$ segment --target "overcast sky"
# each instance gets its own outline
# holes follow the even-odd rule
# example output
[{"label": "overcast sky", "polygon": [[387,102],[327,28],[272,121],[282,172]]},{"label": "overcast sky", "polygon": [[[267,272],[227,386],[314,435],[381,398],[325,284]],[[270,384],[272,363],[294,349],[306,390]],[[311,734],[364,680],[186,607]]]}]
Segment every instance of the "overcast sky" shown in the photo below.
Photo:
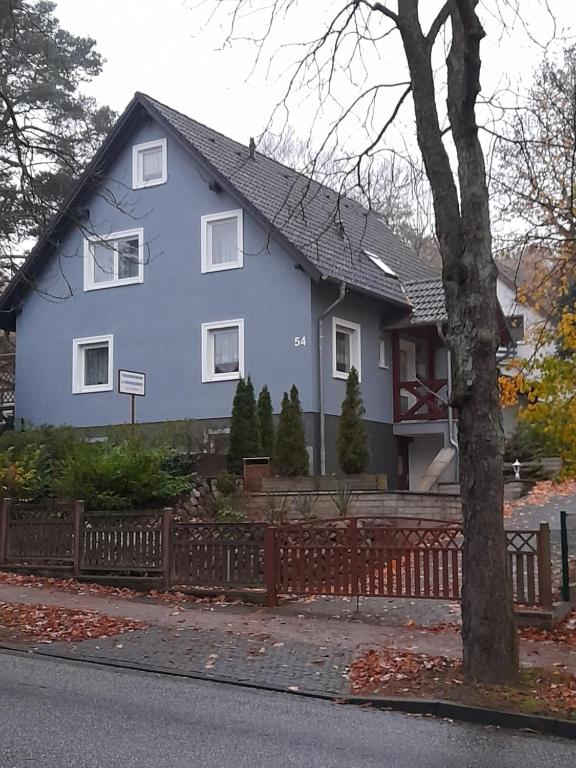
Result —
[{"label": "overcast sky", "polygon": [[[101,102],[121,112],[136,90],[142,91],[243,142],[264,130],[274,106],[282,96],[298,52],[290,48],[279,52],[270,71],[266,67],[271,53],[285,43],[310,38],[324,27],[337,2],[333,0],[300,0],[297,9],[274,32],[259,69],[251,75],[256,49],[252,43],[239,41],[223,49],[226,33],[226,14],[207,20],[217,0],[69,0],[58,0],[57,10],[62,26],[77,34],[92,36],[106,61],[103,74],[85,88]],[[552,22],[544,9],[546,0],[516,0],[521,3],[524,24],[518,22],[506,33],[493,14],[484,11],[483,20],[489,34],[483,46],[483,86],[486,91],[524,79],[526,83],[544,51],[537,43],[548,43],[554,32]],[[392,80],[405,78],[402,52],[392,40],[368,61],[369,77]],[[318,109],[317,93],[299,95],[289,119],[299,133],[306,134]],[[558,34],[571,35],[576,25],[575,0],[547,0],[556,18]],[[241,23],[239,30],[247,35],[262,28],[263,16],[253,13]],[[377,119],[384,120],[395,97],[393,92],[380,103]],[[317,135],[335,114],[335,105],[325,105]],[[340,79],[340,93],[345,99],[354,94],[355,87]],[[425,0],[421,5],[430,13],[440,6],[440,0]],[[485,0],[484,7],[495,10],[503,4],[503,0]],[[410,127],[411,113],[409,105],[403,116],[404,126]],[[261,0],[251,0],[254,6],[271,5]],[[399,141],[398,133],[389,140]]]}]

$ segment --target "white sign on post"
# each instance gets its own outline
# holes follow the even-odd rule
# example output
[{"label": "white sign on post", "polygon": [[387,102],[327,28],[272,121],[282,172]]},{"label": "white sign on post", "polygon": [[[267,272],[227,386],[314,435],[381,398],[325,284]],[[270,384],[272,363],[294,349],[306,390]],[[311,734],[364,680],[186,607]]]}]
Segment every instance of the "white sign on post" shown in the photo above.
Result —
[{"label": "white sign on post", "polygon": [[118,374],[118,389],[119,393],[135,396],[145,396],[146,384],[146,374],[141,372],[131,371],[119,369]]}]

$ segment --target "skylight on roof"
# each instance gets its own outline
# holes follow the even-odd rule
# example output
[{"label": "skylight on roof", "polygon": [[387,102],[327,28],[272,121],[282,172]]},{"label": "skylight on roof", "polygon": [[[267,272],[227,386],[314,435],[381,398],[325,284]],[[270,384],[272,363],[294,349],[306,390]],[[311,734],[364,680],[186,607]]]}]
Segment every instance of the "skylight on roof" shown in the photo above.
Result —
[{"label": "skylight on roof", "polygon": [[386,275],[397,278],[397,275],[379,256],[372,252],[365,249],[364,250],[365,255],[369,257],[373,263],[383,271]]}]

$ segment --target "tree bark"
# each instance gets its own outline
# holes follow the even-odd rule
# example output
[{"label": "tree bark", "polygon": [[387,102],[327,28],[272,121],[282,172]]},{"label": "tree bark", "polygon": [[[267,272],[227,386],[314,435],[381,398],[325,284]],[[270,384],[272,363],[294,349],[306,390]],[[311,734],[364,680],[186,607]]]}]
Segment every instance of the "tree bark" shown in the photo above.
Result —
[{"label": "tree bark", "polygon": [[443,262],[443,275],[448,321],[448,344],[453,356],[453,405],[459,410],[460,480],[464,520],[463,584],[462,599],[464,676],[486,682],[506,682],[516,680],[518,669],[518,643],[514,620],[511,587],[507,572],[506,539],[503,524],[503,437],[497,375],[496,351],[499,345],[498,306],[496,291],[497,271],[492,257],[491,230],[484,160],[474,108],[480,88],[480,41],[485,35],[476,12],[477,0],[451,0],[447,3],[452,29],[452,41],[448,59],[448,113],[457,156],[459,196],[439,125],[431,53],[434,40],[423,35],[418,16],[418,0],[399,0],[397,24],[403,41],[411,76],[418,142],[432,189],[438,238]]}]

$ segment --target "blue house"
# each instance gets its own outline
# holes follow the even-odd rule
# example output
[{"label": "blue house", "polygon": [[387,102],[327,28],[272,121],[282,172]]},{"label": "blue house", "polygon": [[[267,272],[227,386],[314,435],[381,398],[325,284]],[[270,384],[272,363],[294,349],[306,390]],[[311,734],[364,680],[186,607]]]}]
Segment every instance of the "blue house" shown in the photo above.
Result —
[{"label": "blue house", "polygon": [[283,392],[295,382],[300,393],[313,472],[338,472],[335,442],[347,375],[353,365],[359,370],[373,472],[387,473],[390,488],[415,488],[455,479],[456,431],[447,403],[449,360],[443,341],[444,300],[440,279],[377,216],[331,190],[138,92],[78,183],[77,188],[0,299],[0,327],[16,333],[16,425],[65,424],[87,429],[93,435],[129,420],[128,398],[117,391],[118,369],[146,372],[147,394],[138,401],[137,421],[154,425],[194,418],[216,446],[226,431],[237,379],[250,374],[256,389],[267,383],[277,412]]}]

